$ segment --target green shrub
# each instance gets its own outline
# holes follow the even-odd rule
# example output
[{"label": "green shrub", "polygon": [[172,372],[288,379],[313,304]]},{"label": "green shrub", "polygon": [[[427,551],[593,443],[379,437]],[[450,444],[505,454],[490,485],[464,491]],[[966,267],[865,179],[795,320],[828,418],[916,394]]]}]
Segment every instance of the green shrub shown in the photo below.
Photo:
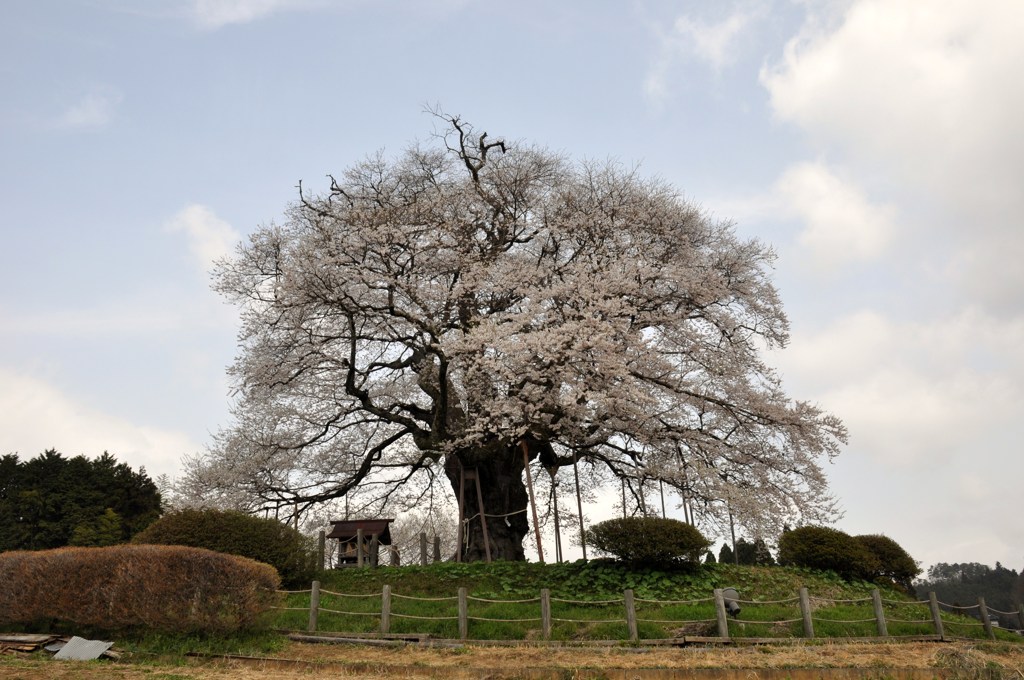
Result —
[{"label": "green shrub", "polygon": [[0,625],[44,626],[55,621],[112,633],[140,627],[159,632],[231,632],[255,626],[260,618],[278,599],[279,578],[273,568],[249,559],[217,553],[208,550],[176,546],[120,545],[102,548],[65,548],[43,551],[19,551],[0,554]]},{"label": "green shrub", "polygon": [[234,511],[186,509],[166,514],[134,538],[133,543],[193,546],[249,558],[268,564],[276,568],[283,582],[289,587],[308,586],[314,576],[315,551],[309,540],[296,530],[276,520],[260,518]]},{"label": "green shrub", "polygon": [[879,568],[878,560],[863,544],[844,532],[832,528],[817,526],[805,526],[783,533],[779,541],[778,563],[783,566],[794,566],[835,572],[847,580],[859,579],[871,580]]},{"label": "green shrub", "polygon": [[921,572],[919,565],[896,541],[883,535],[859,535],[854,538],[873,555],[879,565],[874,573],[874,580],[887,583],[893,583],[909,593],[913,592],[912,580]]},{"label": "green shrub", "polygon": [[692,525],[677,520],[652,517],[630,517],[613,519],[598,523],[586,532],[587,542],[600,552],[613,555],[626,562],[659,565],[682,564],[699,564],[701,556],[711,543]]}]

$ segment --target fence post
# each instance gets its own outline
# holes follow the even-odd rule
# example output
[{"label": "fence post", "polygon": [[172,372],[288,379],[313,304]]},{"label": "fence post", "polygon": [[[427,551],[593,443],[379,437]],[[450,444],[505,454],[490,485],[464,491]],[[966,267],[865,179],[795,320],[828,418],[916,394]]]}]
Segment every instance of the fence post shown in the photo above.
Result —
[{"label": "fence post", "polygon": [[325,567],[325,541],[326,535],[324,530],[320,530],[318,535],[317,550],[317,567],[319,571],[323,571]]},{"label": "fence post", "polygon": [[425,532],[421,532],[419,536],[420,548],[420,562],[421,566],[427,566],[427,535]]},{"label": "fence post", "polygon": [[808,591],[806,587],[801,587],[799,591],[799,601],[803,624],[804,636],[807,638],[814,638],[814,631],[812,614]]},{"label": "fence post", "polygon": [[433,562],[437,563],[441,561],[441,557],[440,536],[434,536],[433,541]]},{"label": "fence post", "polygon": [[978,600],[979,610],[979,614],[981,617],[984,629],[989,638],[995,640],[995,634],[992,627],[984,597],[979,596]]},{"label": "fence post", "polygon": [[541,590],[540,597],[541,607],[542,633],[543,639],[548,640],[551,634],[551,615],[550,590],[545,588]]},{"label": "fence post", "polygon": [[631,641],[637,641],[639,638],[637,624],[633,589],[628,589],[624,591],[624,601],[626,613],[626,621]]},{"label": "fence post", "polygon": [[929,604],[936,632],[939,638],[944,641],[944,630],[941,615],[937,597],[934,591],[929,592],[929,593]]},{"label": "fence post", "polygon": [[361,569],[364,565],[364,530],[360,528],[357,531],[357,566]]},{"label": "fence post", "polygon": [[872,592],[872,597],[877,627],[878,636],[884,637],[888,636],[887,627],[882,600],[878,589],[874,589]]},{"label": "fence post", "polygon": [[379,555],[379,539],[378,534],[375,533],[371,535],[369,560],[370,566],[375,569],[378,567]]},{"label": "fence post", "polygon": [[390,631],[391,597],[391,589],[389,585],[384,585],[382,589],[381,622],[380,620],[380,632],[386,636]]},{"label": "fence post", "polygon": [[461,586],[458,590],[458,626],[460,639],[464,640],[468,638],[468,604],[467,589]]},{"label": "fence post", "polygon": [[308,632],[314,632],[317,630],[320,593],[320,581],[313,580],[311,588],[309,617],[308,628]]},{"label": "fence post", "polygon": [[730,639],[727,615],[724,598],[723,589],[715,589],[713,590],[716,611],[717,623],[719,637],[727,641]]}]

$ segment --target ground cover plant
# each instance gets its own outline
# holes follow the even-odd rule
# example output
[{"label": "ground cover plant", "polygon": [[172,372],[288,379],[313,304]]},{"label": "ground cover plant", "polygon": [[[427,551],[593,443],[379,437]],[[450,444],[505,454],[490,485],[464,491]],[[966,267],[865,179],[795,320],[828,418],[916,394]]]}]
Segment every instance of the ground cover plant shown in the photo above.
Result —
[{"label": "ground cover plant", "polygon": [[[446,638],[458,638],[457,592],[460,587],[468,589],[469,638],[527,640],[541,638],[540,589],[550,590],[553,640],[629,640],[624,612],[623,591],[628,588],[634,592],[640,640],[649,640],[688,636],[718,636],[713,595],[715,588],[737,588],[743,611],[728,623],[731,638],[799,638],[804,635],[797,593],[802,586],[809,590],[816,637],[872,637],[878,634],[870,591],[879,587],[890,636],[934,635],[929,606],[899,590],[863,580],[847,580],[835,573],[798,568],[758,567],[717,564],[682,570],[629,566],[608,559],[547,565],[535,563],[445,563],[397,568],[335,570],[322,575],[318,630],[372,633],[379,632],[383,586],[391,586],[391,632],[397,634],[425,634]],[[275,625],[285,629],[306,630],[310,593],[306,590],[288,595],[288,610],[278,610]],[[948,635],[983,639],[987,633],[975,619],[943,613]],[[1019,642],[1023,639],[1007,631],[995,631],[1000,639]]]}]

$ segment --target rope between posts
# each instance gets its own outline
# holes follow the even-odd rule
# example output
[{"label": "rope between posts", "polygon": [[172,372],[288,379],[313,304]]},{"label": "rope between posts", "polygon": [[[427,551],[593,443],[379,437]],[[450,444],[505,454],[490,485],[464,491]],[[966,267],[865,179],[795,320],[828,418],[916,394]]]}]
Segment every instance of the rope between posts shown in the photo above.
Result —
[{"label": "rope between posts", "polygon": [[574,619],[565,619],[552,617],[551,621],[571,623],[599,624],[614,623],[625,623],[625,621],[621,619],[608,619],[596,620]]},{"label": "rope between posts", "polygon": [[[527,512],[527,508],[522,510],[501,514],[496,514],[484,513],[484,517],[489,518],[507,518],[518,514]],[[466,518],[462,521],[467,524],[481,515],[478,511],[477,513]]]},{"label": "rope between posts", "polygon": [[468,596],[467,600],[490,603],[503,604],[517,604],[539,602],[540,598],[521,599],[513,600],[500,600],[490,599]]},{"label": "rope between posts", "polygon": [[286,611],[304,611],[308,612],[310,607],[282,607],[272,606],[271,609]]},{"label": "rope between posts", "polygon": [[886,617],[886,621],[892,623],[919,624],[931,624],[934,622],[930,619],[914,620],[906,620],[894,618]]},{"label": "rope between posts", "polygon": [[469,620],[493,622],[507,623],[530,622],[537,622],[542,620],[539,618],[507,619],[467,616],[466,618]]},{"label": "rope between posts", "polygon": [[680,624],[683,623],[713,623],[717,621],[717,619],[706,619],[702,620],[684,619],[655,619],[637,618],[636,622],[649,623]]},{"label": "rope between posts", "polygon": [[808,596],[811,601],[834,603],[855,604],[871,602],[871,598],[849,599],[837,599],[812,596]]},{"label": "rope between posts", "polygon": [[705,603],[715,601],[711,598],[688,600],[655,600],[639,598],[634,598],[635,602],[651,603],[669,605],[685,605]]},{"label": "rope between posts", "polygon": [[447,597],[436,597],[432,598],[428,597],[421,597],[401,595],[396,593],[392,593],[392,597],[401,599],[421,601],[453,601],[459,599],[455,596]]},{"label": "rope between posts", "polygon": [[985,624],[981,622],[973,622],[953,621],[943,620],[944,625],[965,626],[979,627],[983,627]]},{"label": "rope between posts", "polygon": [[749,600],[736,600],[736,602],[742,604],[757,605],[780,604],[787,604],[796,602],[800,599],[796,597],[780,600],[763,600],[757,601]]},{"label": "rope between posts", "polygon": [[965,610],[976,609],[980,608],[979,604],[965,606],[955,605],[948,604],[940,601],[939,604],[948,608],[953,609],[965,611]]},{"label": "rope between posts", "polygon": [[550,602],[557,602],[571,604],[583,604],[587,605],[592,604],[598,604],[602,605],[613,604],[619,604],[625,602],[622,598],[610,600],[574,600],[555,598],[550,598]]},{"label": "rope between posts", "polygon": [[829,619],[816,617],[812,617],[814,621],[826,623],[836,623],[849,624],[873,622],[877,620],[873,618],[848,620],[842,619]]},{"label": "rope between posts", "polygon": [[322,594],[327,594],[340,597],[355,598],[370,598],[381,597],[381,593],[361,594],[352,594],[340,593],[332,591],[321,589],[320,592]]},{"label": "rope between posts", "polygon": [[319,610],[321,612],[327,612],[335,614],[353,616],[379,616],[381,612],[355,612],[336,610],[320,607]]},{"label": "rope between posts", "polygon": [[274,590],[273,592],[281,594],[298,594],[311,593],[312,591],[310,588],[305,590]]},{"label": "rope between posts", "polygon": [[394,613],[396,612],[390,612],[392,617],[423,620],[457,620],[458,616],[422,616]]},{"label": "rope between posts", "polygon": [[927,600],[919,601],[900,601],[881,598],[881,602],[885,604],[896,605],[927,605],[931,603]]},{"label": "rope between posts", "polygon": [[1017,615],[1019,612],[1009,611],[1003,611],[995,609],[992,607],[987,607],[988,613],[993,613],[1010,616]]},{"label": "rope between posts", "polygon": [[737,623],[750,624],[770,625],[781,624],[789,624],[802,621],[802,618],[798,619],[776,620],[766,620],[734,619],[733,621]]}]

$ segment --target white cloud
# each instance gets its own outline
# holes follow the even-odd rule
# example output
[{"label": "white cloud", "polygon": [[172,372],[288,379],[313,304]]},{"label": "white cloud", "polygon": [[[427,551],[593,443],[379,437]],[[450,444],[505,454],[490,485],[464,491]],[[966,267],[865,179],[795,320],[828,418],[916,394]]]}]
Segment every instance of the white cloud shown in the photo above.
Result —
[{"label": "white cloud", "polygon": [[772,107],[779,118],[800,125],[816,142],[845,156],[844,165],[889,186],[891,192],[902,196],[901,212],[918,212],[918,222],[929,227],[918,236],[933,243],[948,243],[948,269],[967,295],[975,296],[996,308],[1022,307],[1024,297],[1017,292],[1024,289],[1024,233],[1019,226],[1024,216],[1024,195],[1019,186],[1024,173],[1024,79],[1019,78],[1019,65],[1024,62],[1024,42],[1018,38],[1024,26],[1024,5],[1014,0],[993,0],[980,7],[971,0],[855,0],[837,21],[823,21],[812,12],[799,36],[788,43],[780,63],[762,69],[761,80],[770,93]]},{"label": "white cloud", "polygon": [[860,189],[841,179],[823,164],[807,162],[795,165],[786,170],[777,182],[775,188],[783,211],[799,217],[805,226],[798,238],[799,244],[811,251],[811,260],[820,266],[830,268],[847,261],[870,260],[883,254],[895,228],[892,207],[873,205]]},{"label": "white cloud", "polygon": [[202,448],[182,433],[131,422],[99,410],[82,401],[70,398],[52,385],[35,377],[0,367],[0,430],[3,434],[3,453],[18,453],[23,459],[33,457],[47,449],[54,448],[67,455],[84,455],[95,457],[106,451],[136,469],[143,465],[151,477],[161,474],[176,475],[182,455],[196,452]]},{"label": "white cloud", "polygon": [[248,23],[268,16],[275,13],[297,9],[311,5],[311,0],[193,0],[191,7],[192,18],[199,27],[208,30],[215,30],[231,24]]},{"label": "white cloud", "polygon": [[85,95],[66,109],[54,122],[55,127],[66,130],[78,130],[100,128],[110,123],[123,97],[119,92],[107,88],[93,90]]},{"label": "white cloud", "polygon": [[669,93],[668,80],[675,61],[682,57],[693,56],[708,64],[717,72],[734,62],[738,51],[738,43],[759,12],[748,9],[734,9],[732,13],[720,21],[712,23],[686,15],[676,17],[670,30],[659,35],[659,51],[644,80],[644,92],[653,103],[660,103]]},{"label": "white cloud", "polygon": [[231,254],[235,245],[241,238],[240,234],[227,222],[219,218],[208,208],[202,205],[192,204],[182,209],[167,222],[166,230],[176,233],[184,233],[188,240],[190,250],[201,268],[205,271],[209,271],[214,262]]},{"label": "white cloud", "polygon": [[718,23],[709,23],[686,16],[680,16],[675,20],[673,34],[679,49],[690,51],[696,56],[718,70],[732,62],[737,51],[736,44],[754,17],[752,13],[741,11],[736,11]]},{"label": "white cloud", "polygon": [[1019,349],[1024,343],[1024,319],[1004,321],[972,309],[938,320],[923,322],[897,321],[868,310],[845,316],[818,332],[794,333],[790,347],[775,356],[795,394],[813,394],[827,409],[842,417],[851,431],[851,448],[888,466],[903,466],[940,458],[977,456],[983,452],[974,451],[982,432],[992,447],[993,433],[1001,429],[998,438],[1024,436],[1024,423],[1006,429],[1006,424],[1020,422],[1017,416],[1024,408],[1024,360]]}]

